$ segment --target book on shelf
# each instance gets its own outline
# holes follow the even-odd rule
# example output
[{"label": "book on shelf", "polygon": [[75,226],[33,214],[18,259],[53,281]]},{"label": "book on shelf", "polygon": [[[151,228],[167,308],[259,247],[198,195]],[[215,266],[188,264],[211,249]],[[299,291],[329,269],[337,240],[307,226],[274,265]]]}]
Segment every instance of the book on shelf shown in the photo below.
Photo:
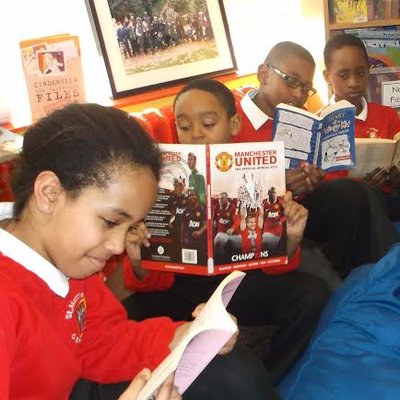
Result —
[{"label": "book on shelf", "polygon": [[400,79],[400,31],[394,26],[389,26],[385,27],[356,29],[346,29],[345,32],[352,34],[360,38],[364,44],[368,54],[370,67],[370,71],[367,96],[370,101],[380,104],[382,96],[382,85],[386,82],[395,81]]},{"label": "book on shelf", "polygon": [[163,166],[156,204],[146,217],[145,222],[151,234],[150,247],[142,249],[142,266],[147,269],[164,270],[180,273],[199,275],[215,275],[237,270],[264,268],[287,264],[286,233],[286,224],[283,214],[282,199],[286,191],[285,182],[284,148],[281,142],[262,142],[258,143],[240,143],[204,145],[160,144]]},{"label": "book on shelf", "polygon": [[396,72],[400,71],[400,31],[394,27],[388,27],[384,28],[376,28],[354,29],[345,30],[350,33],[360,38],[365,46],[369,57],[369,61],[372,74],[377,69],[376,73],[387,72]]},{"label": "book on shelf", "polygon": [[353,168],[355,164],[354,143],[354,130],[355,108],[349,101],[342,100],[323,108],[320,114],[315,114],[303,109],[282,103],[275,108],[273,131],[273,140],[284,141],[285,150],[286,168],[290,169],[306,163],[313,164],[328,172],[338,170],[347,170]]},{"label": "book on shelf", "polygon": [[400,171],[400,136],[398,133],[393,140],[384,138],[356,138],[355,142],[356,146],[356,151],[357,167],[348,173],[350,177],[361,178],[378,167],[383,168],[389,168],[395,165]]},{"label": "book on shelf", "polygon": [[332,22],[337,23],[356,22],[354,23],[368,21],[368,10],[367,3],[371,3],[366,0],[329,0],[330,14],[332,17]]},{"label": "book on shelf", "polygon": [[239,271],[234,271],[225,277],[211,296],[200,312],[194,320],[185,334],[180,340],[172,351],[152,373],[151,377],[147,382],[138,396],[137,400],[148,400],[171,373],[175,371],[174,384],[180,394],[183,394],[190,385],[215,356],[238,330],[237,325],[226,310],[228,304],[237,288],[244,277],[246,273]]},{"label": "book on shelf", "polygon": [[79,37],[66,34],[62,34],[51,36],[24,40],[19,43],[23,67],[28,93],[32,116],[32,120],[35,121],[47,115],[53,111],[61,108],[70,103],[77,102],[85,102],[85,94],[79,41]]},{"label": "book on shelf", "polygon": [[3,162],[15,159],[19,156],[18,155],[22,149],[23,141],[23,136],[15,133],[5,128],[0,126],[0,163]]}]

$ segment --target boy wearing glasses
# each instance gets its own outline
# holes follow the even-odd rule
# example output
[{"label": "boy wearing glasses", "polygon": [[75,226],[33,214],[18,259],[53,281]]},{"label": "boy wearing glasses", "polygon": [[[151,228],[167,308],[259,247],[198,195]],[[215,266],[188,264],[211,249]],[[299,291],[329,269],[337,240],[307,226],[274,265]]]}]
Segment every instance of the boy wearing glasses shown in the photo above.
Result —
[{"label": "boy wearing glasses", "polygon": [[[339,174],[327,174],[315,165],[304,165],[286,171],[287,190],[292,191],[300,203],[308,209],[309,215],[304,236],[314,242],[321,248],[336,271],[342,279],[354,268],[362,264],[376,261],[384,255],[392,244],[398,240],[398,236],[379,203],[373,200],[375,195],[365,184],[348,179],[341,179]],[[258,67],[257,75],[259,82],[259,89],[249,92],[242,98],[238,111],[242,117],[242,128],[233,141],[242,142],[271,141],[272,137],[273,118],[275,108],[280,102],[303,108],[307,99],[316,92],[313,86],[313,78],[315,70],[315,62],[311,54],[303,47],[298,44],[287,41],[276,44],[269,52],[263,64]],[[373,215],[370,205],[374,204]]]}]

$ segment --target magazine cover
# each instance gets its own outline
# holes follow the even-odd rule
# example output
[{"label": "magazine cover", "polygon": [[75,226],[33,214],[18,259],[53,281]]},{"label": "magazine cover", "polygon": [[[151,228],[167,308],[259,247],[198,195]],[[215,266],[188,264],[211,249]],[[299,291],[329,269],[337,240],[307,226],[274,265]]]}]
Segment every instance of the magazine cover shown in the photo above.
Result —
[{"label": "magazine cover", "polygon": [[53,111],[59,109],[72,102],[85,102],[85,97],[84,86],[80,52],[79,40],[77,36],[72,36],[67,34],[25,40],[20,42],[21,55],[24,73],[27,86],[33,122],[47,115]]},{"label": "magazine cover", "polygon": [[150,248],[142,248],[142,264],[144,268],[170,271],[201,275],[210,275],[224,273],[237,269],[243,270],[285,264],[287,260],[286,241],[286,225],[283,217],[282,200],[286,190],[285,183],[285,167],[284,148],[282,142],[201,145],[162,144],[163,164],[162,174],[157,202],[144,221],[152,235]]}]

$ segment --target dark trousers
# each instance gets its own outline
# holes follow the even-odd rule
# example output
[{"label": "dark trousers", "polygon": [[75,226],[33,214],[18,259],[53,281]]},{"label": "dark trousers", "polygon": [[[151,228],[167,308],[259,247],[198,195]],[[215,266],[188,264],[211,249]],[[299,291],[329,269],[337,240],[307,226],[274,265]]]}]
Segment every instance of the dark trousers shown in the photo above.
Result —
[{"label": "dark trousers", "polygon": [[373,263],[380,259],[399,238],[391,222],[383,205],[379,200],[376,193],[363,183],[348,179],[341,179],[325,182],[315,190],[304,197],[300,202],[310,211],[304,236],[316,243],[324,252],[338,274],[343,278],[354,268],[366,263]]},{"label": "dark trousers", "polygon": [[[223,399],[236,400],[258,399],[263,400],[278,400],[279,398],[273,387],[271,378],[263,362],[255,357],[234,350],[225,356],[216,356],[183,395],[183,400],[219,400]],[[198,304],[207,300],[223,277],[214,277],[210,278],[177,276],[176,282],[171,289],[163,292],[141,293],[134,294],[123,302],[130,319],[141,320],[151,317],[166,315],[175,320],[192,320],[191,313]],[[68,400],[116,400],[130,382],[124,382],[116,384],[98,384],[84,380],[79,380]],[[263,304],[253,300],[263,297],[261,291],[269,295],[270,290],[266,287],[259,288],[254,291],[255,296],[248,294],[248,301],[240,294],[242,290],[236,292],[244,301],[249,302],[246,306],[246,313],[262,314]],[[255,272],[250,280],[258,285],[259,280],[255,278],[263,273]],[[246,282],[246,277],[239,287],[253,285],[250,281]],[[231,299],[231,305],[239,306],[239,299]],[[292,316],[294,320],[303,318],[294,312]],[[237,316],[237,310],[229,310]],[[289,353],[293,350],[289,348],[285,350]],[[282,332],[282,338],[287,333]],[[302,285],[301,279],[297,284]],[[262,320],[261,314],[257,319]],[[312,291],[313,287],[307,287]],[[244,293],[249,291],[245,288]],[[275,278],[271,278],[271,283]],[[291,318],[288,314],[287,319]]]},{"label": "dark trousers", "polygon": [[[280,398],[272,386],[269,375],[261,361],[233,350],[229,355],[220,356],[216,356],[206,369],[201,373],[183,395],[183,400],[246,400],[250,399],[255,400],[279,400]],[[130,382],[123,382],[116,384],[98,384],[82,379],[75,386],[68,400],[116,400],[126,388]]]},{"label": "dark trousers", "polygon": [[[276,326],[269,353],[264,361],[270,373],[273,382],[278,382],[291,365],[301,353],[314,329],[315,324],[326,301],[329,293],[328,287],[322,279],[306,273],[296,271],[276,276],[266,275],[261,271],[255,270],[248,272],[230,301],[227,308],[229,312],[236,316],[239,325],[246,326],[272,325]],[[186,320],[191,319],[191,313],[198,304],[206,301],[215,289],[222,277],[197,277],[181,275],[176,275],[176,280],[171,288],[163,292],[137,293],[124,300],[123,304],[127,310],[130,318],[143,319],[151,317],[166,315],[176,320]]]}]

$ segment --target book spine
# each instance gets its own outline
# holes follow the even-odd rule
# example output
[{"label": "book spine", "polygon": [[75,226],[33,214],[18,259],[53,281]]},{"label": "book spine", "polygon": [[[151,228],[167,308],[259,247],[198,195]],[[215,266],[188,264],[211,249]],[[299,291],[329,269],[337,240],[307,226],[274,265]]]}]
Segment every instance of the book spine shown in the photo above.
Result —
[{"label": "book spine", "polygon": [[[313,164],[316,165],[320,166],[318,162],[320,159],[319,155],[320,155],[321,137],[321,131],[320,129],[318,133],[317,132],[317,137],[316,141],[315,150],[313,158]],[[321,130],[321,125],[320,124],[320,128]]]},{"label": "book spine", "polygon": [[206,199],[207,231],[206,230],[207,238],[207,271],[210,275],[214,273],[214,268],[213,245],[213,225],[212,227],[213,219],[212,211],[211,184],[210,157],[210,149],[209,145],[206,145]]}]

